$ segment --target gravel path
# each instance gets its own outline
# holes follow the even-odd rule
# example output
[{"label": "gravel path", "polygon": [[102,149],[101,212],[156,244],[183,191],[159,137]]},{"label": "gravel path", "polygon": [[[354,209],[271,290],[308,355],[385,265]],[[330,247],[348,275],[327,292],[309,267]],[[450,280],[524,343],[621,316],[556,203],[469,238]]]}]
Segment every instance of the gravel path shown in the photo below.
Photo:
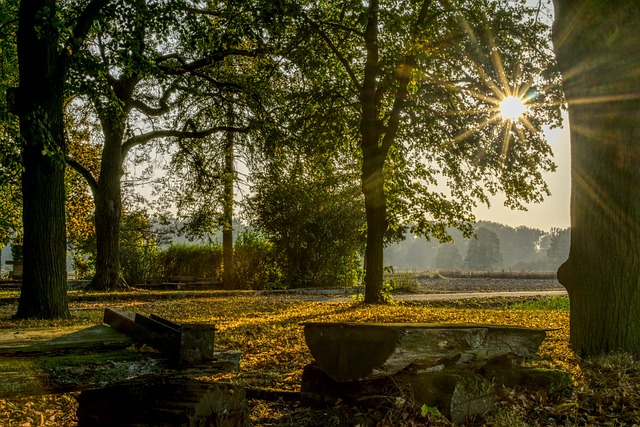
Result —
[{"label": "gravel path", "polygon": [[[478,298],[502,298],[547,296],[566,295],[566,291],[556,279],[525,279],[445,278],[419,279],[419,288],[410,293],[399,292],[393,294],[394,299],[405,301],[435,301]],[[364,291],[360,289],[342,289],[302,289],[286,291],[268,291],[264,293],[302,301],[322,301],[345,302],[353,301],[352,295]]]}]

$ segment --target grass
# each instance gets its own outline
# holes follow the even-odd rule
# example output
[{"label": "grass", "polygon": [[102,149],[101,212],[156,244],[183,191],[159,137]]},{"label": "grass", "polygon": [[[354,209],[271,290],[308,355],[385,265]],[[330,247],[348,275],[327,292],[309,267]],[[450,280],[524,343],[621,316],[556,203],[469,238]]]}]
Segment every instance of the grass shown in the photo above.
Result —
[{"label": "grass", "polygon": [[[543,301],[505,304],[487,307],[477,300],[471,308],[463,300],[454,306],[415,303],[390,306],[371,306],[358,303],[310,302],[280,297],[244,295],[236,296],[203,296],[196,298],[185,292],[171,299],[131,298],[118,299],[115,295],[106,304],[145,314],[154,313],[179,322],[215,323],[217,329],[216,348],[243,351],[240,372],[211,379],[230,381],[243,386],[295,391],[300,387],[302,368],[312,360],[305,343],[301,323],[309,321],[482,323],[516,325],[551,329],[534,362],[536,366],[569,370],[575,377],[575,388],[555,397],[540,395],[524,390],[502,389],[497,404],[498,409],[494,415],[471,420],[469,425],[630,425],[640,424],[640,363],[629,356],[619,356],[606,360],[583,361],[577,358],[569,348],[569,312],[562,308],[562,298],[552,298],[555,302]],[[20,398],[0,401],[0,425],[10,427],[37,425],[67,427],[75,425],[73,398],[67,395],[45,397]],[[338,407],[319,410],[281,401],[251,400],[253,426],[304,426],[345,425],[341,420],[345,411],[353,411],[351,407]],[[73,320],[67,321],[17,321],[10,319],[16,308],[14,304],[0,305],[0,331],[58,326],[69,324],[92,325],[100,322],[103,302],[72,301]],[[426,422],[419,409],[403,404],[379,420],[378,426],[407,425],[415,421]],[[451,425],[445,420],[429,415],[430,425]]]},{"label": "grass", "polygon": [[537,298],[531,298],[521,302],[514,303],[507,308],[517,310],[561,310],[568,311],[570,308],[570,304],[568,296],[555,296],[544,298],[543,297]]}]

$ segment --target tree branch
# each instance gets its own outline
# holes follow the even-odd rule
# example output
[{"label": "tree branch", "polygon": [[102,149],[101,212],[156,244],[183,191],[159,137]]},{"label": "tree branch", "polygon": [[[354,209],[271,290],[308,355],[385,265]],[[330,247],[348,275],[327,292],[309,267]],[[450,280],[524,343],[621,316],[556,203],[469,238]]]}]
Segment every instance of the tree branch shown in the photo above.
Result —
[{"label": "tree branch", "polygon": [[[383,139],[381,148],[386,156],[387,153],[394,141],[399,127],[400,118],[400,114],[404,108],[404,104],[408,94],[407,87],[410,81],[411,70],[415,67],[416,60],[415,55],[408,54],[405,57],[399,72],[398,87],[392,109],[389,115],[389,119]],[[417,38],[423,25],[427,19],[429,9],[433,0],[424,0],[413,28],[413,37]]]},{"label": "tree branch", "polygon": [[179,87],[174,83],[165,91],[159,101],[159,107],[152,107],[141,101],[136,99],[132,99],[128,101],[129,107],[134,108],[138,110],[144,114],[148,116],[152,116],[156,117],[160,116],[169,112],[171,108],[168,103],[169,98]]},{"label": "tree branch", "polygon": [[83,177],[87,182],[94,196],[98,190],[98,183],[90,171],[78,162],[76,160],[66,157],[66,163]]},{"label": "tree branch", "polygon": [[155,139],[167,137],[182,138],[191,138],[198,139],[206,137],[218,132],[230,132],[247,133],[252,129],[249,127],[244,127],[219,126],[208,129],[199,131],[158,130],[138,135],[133,136],[123,143],[121,149],[123,157],[125,157],[129,150],[136,146],[145,144]]},{"label": "tree branch", "polygon": [[357,90],[361,90],[361,85],[353,69],[349,63],[346,59],[340,52],[337,47],[324,31],[320,28],[318,24],[309,19],[307,16],[303,16],[303,18],[310,26],[313,30],[317,32],[340,62],[343,66]]},{"label": "tree branch", "polygon": [[[177,53],[168,54],[157,58],[155,62],[161,70],[170,75],[181,75],[192,72],[221,61],[230,56],[234,56],[255,57],[262,53],[267,52],[260,49],[253,50],[237,49],[227,49],[222,51],[217,52],[206,58],[202,58],[194,61],[188,62]],[[173,59],[181,65],[178,67],[163,65],[163,63]]]},{"label": "tree branch", "polygon": [[[77,49],[87,36],[93,23],[101,11],[111,0],[92,0],[84,9],[78,18],[71,37],[67,41],[66,45],[72,49],[71,55],[75,49]],[[62,54],[66,56],[66,53]]]}]

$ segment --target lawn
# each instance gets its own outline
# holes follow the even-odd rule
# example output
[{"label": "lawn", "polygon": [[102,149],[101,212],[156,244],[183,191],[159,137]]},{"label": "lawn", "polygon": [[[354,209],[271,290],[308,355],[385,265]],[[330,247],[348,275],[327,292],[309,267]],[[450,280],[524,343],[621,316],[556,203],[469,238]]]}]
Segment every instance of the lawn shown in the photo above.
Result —
[{"label": "lawn", "polygon": [[[486,304],[493,308],[484,308],[481,302],[475,301],[472,308],[467,308],[464,303],[430,305],[426,303],[373,306],[357,303],[305,302],[280,297],[247,295],[228,297],[202,296],[195,298],[186,293],[179,297],[158,299],[127,296],[124,300],[113,294],[107,304],[85,298],[72,304],[73,319],[68,321],[13,321],[10,316],[16,311],[13,304],[0,304],[0,328],[13,330],[64,325],[92,325],[100,322],[104,304],[146,314],[154,313],[179,322],[206,322],[216,324],[216,348],[242,351],[241,370],[237,373],[219,378],[253,388],[263,388],[294,392],[299,390],[302,369],[312,359],[305,345],[301,323],[309,321],[482,323],[526,326],[550,329],[547,340],[541,346],[535,365],[567,370],[574,375],[575,387],[558,396],[547,396],[522,390],[501,390],[496,414],[471,421],[473,425],[632,425],[640,422],[640,401],[638,390],[639,363],[629,356],[619,355],[597,360],[583,361],[574,356],[568,345],[569,314],[563,302],[541,302],[513,305]],[[68,395],[0,401],[0,426],[74,426],[75,401]],[[274,426],[329,425],[335,411],[345,408],[318,411],[298,406],[295,402],[251,400],[253,425]],[[420,413],[412,414],[413,408],[398,408],[405,425],[426,420]],[[448,425],[446,421],[431,417],[431,425]],[[393,425],[392,418],[388,418],[379,425]]]}]

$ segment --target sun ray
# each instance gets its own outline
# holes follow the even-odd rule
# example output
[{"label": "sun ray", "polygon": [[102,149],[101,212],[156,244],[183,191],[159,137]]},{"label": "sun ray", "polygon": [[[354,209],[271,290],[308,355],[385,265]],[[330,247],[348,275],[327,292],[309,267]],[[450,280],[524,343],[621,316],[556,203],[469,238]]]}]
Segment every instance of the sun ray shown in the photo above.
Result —
[{"label": "sun ray", "polygon": [[500,120],[500,115],[495,115],[495,116],[487,119],[480,123],[474,127],[454,137],[451,143],[456,143],[466,138],[481,129],[492,123]]},{"label": "sun ray", "polygon": [[[493,34],[488,28],[487,33],[489,45],[493,62],[500,81],[499,83],[505,88],[510,88],[509,82],[505,72],[503,63],[498,51]],[[506,93],[507,96],[510,96],[514,93]]]},{"label": "sun ray", "polygon": [[506,124],[505,129],[503,141],[502,146],[501,155],[506,161],[506,156],[508,151],[511,133],[512,125],[513,127],[513,123],[510,119]]}]

